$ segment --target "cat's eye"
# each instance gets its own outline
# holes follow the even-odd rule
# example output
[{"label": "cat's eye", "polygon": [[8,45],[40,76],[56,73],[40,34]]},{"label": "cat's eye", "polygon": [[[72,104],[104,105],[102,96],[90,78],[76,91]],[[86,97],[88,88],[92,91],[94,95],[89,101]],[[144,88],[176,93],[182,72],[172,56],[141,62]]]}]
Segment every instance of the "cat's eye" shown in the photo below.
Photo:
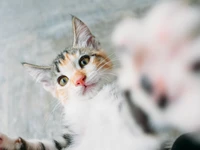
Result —
[{"label": "cat's eye", "polygon": [[69,79],[67,79],[69,78],[63,75],[61,76],[57,79],[58,84],[62,85],[60,86],[65,86],[67,83]]},{"label": "cat's eye", "polygon": [[90,60],[90,57],[87,55],[82,56],[79,60],[79,64],[81,68],[82,68],[88,64]]}]

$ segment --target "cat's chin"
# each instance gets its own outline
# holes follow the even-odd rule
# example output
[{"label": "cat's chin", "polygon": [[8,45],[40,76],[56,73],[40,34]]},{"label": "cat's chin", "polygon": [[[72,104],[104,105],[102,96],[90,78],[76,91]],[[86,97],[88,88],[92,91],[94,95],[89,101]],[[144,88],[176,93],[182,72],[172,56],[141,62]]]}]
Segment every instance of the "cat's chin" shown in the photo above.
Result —
[{"label": "cat's chin", "polygon": [[84,86],[83,89],[82,95],[87,95],[87,93],[94,89],[97,84],[96,83],[92,83],[94,84],[86,85]]},{"label": "cat's chin", "polygon": [[101,88],[99,84],[95,83],[96,84],[92,84],[86,87],[84,87],[83,91],[81,96],[84,98],[90,99],[96,95],[100,89]]},{"label": "cat's chin", "polygon": [[72,96],[73,94],[73,98],[71,99],[81,100],[81,101],[85,100],[89,100],[93,98],[97,95],[104,85],[105,85],[110,83],[106,81],[108,80],[102,80],[100,77],[97,81],[99,82],[95,82],[88,84],[86,84],[86,86],[79,87],[79,89],[78,89],[71,94]]},{"label": "cat's chin", "polygon": [[80,98],[79,99],[83,100],[87,100],[92,99],[96,94],[97,96],[97,94],[102,87],[102,85],[98,83],[94,83],[89,85],[88,85],[82,88],[82,91],[80,95],[76,95]]}]

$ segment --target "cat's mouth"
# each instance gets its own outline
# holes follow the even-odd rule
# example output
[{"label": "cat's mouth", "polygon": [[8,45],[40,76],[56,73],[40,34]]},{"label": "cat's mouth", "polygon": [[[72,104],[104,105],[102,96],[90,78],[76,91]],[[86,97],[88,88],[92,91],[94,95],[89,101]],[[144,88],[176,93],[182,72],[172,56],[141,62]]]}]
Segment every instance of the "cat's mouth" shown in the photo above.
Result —
[{"label": "cat's mouth", "polygon": [[91,83],[93,84],[85,85],[84,85],[83,89],[83,93],[82,94],[84,95],[93,88],[95,87],[96,83]]}]

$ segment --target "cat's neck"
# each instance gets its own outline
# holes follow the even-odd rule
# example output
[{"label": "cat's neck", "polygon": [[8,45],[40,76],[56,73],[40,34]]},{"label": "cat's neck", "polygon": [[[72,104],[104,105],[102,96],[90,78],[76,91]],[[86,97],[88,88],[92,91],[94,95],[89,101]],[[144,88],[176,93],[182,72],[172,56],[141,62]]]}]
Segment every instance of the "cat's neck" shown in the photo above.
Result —
[{"label": "cat's neck", "polygon": [[[111,108],[109,107],[112,106],[114,104],[118,105],[120,101],[119,94],[115,81],[114,83],[104,85],[100,91],[92,98],[83,100],[84,99],[71,99],[68,104],[64,107],[65,119],[65,120],[71,127],[73,131],[80,134],[84,132],[84,130],[87,126],[88,121],[92,119],[93,117],[90,115],[94,115],[98,116],[100,114],[105,114],[108,118],[110,117],[108,114]],[[119,108],[115,106],[114,106],[112,107]]]}]

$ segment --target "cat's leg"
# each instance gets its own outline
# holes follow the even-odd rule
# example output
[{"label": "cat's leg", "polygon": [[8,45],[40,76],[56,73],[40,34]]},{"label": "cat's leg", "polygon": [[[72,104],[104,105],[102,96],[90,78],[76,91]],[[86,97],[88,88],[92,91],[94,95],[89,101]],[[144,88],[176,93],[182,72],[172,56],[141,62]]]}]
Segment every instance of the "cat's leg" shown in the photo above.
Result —
[{"label": "cat's leg", "polygon": [[19,149],[22,145],[21,141],[17,140],[19,139],[15,139],[9,138],[9,137],[5,135],[0,133],[0,150],[15,150]]},{"label": "cat's leg", "polygon": [[0,133],[0,150],[62,150],[63,148],[67,148],[71,143],[71,136],[67,134],[64,134],[64,135],[57,138],[55,139],[57,140],[26,140],[20,137],[15,139],[13,139],[5,135]]}]

